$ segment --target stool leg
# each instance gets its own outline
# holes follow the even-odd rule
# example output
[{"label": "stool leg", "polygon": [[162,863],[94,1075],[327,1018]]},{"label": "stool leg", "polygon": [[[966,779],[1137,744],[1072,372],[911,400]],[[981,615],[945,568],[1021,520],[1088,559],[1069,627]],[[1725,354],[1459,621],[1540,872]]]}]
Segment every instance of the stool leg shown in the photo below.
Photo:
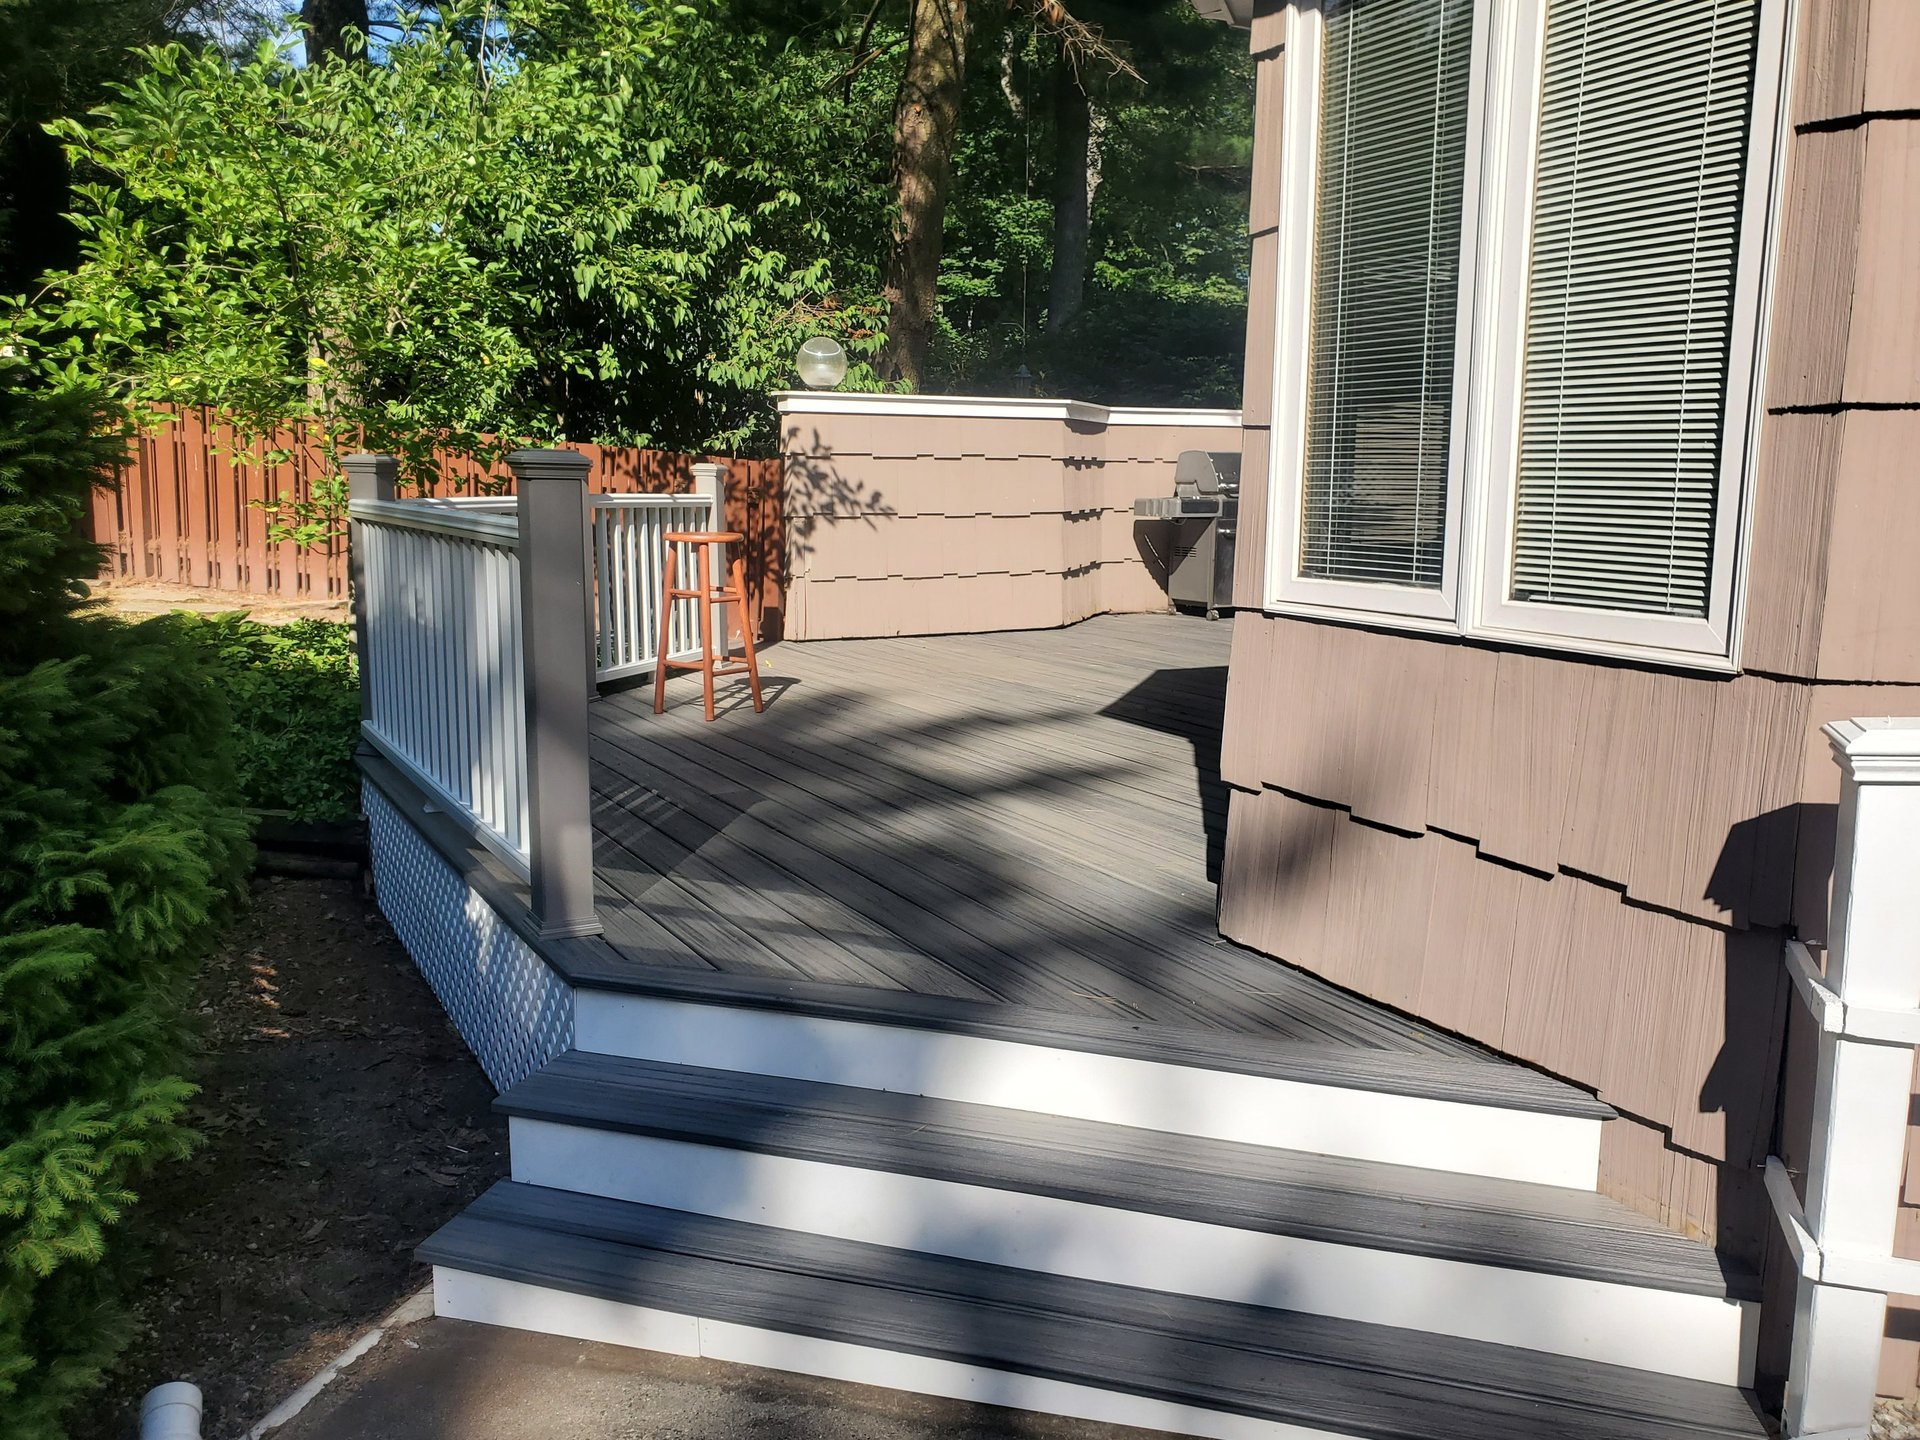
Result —
[{"label": "stool leg", "polygon": [[747,674],[755,710],[762,713],[764,707],[757,667],[757,658],[752,631],[752,623],[747,604],[742,561],[736,556],[731,564],[731,584],[740,619]]},{"label": "stool leg", "polygon": [[670,629],[673,605],[672,593],[676,582],[676,546],[670,543],[664,546],[665,554],[660,623],[654,682],[653,712],[658,715],[664,711],[664,689],[670,640]]},{"label": "stool leg", "polygon": [[698,583],[700,598],[698,607],[702,655],[701,666],[705,715],[706,721],[711,722],[715,719],[714,677],[715,657],[712,630],[712,606],[708,597],[712,594],[710,556],[710,545],[697,545]]}]

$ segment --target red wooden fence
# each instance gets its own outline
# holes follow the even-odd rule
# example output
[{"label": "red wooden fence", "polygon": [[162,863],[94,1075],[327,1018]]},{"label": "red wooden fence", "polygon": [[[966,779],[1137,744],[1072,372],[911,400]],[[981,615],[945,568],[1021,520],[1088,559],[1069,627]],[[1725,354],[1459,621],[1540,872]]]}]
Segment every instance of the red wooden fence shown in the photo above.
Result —
[{"label": "red wooden fence", "polygon": [[[95,492],[91,536],[108,550],[103,578],[111,582],[159,582],[306,602],[346,599],[345,543],[302,548],[267,540],[267,517],[257,502],[274,502],[283,491],[301,501],[326,471],[319,449],[294,432],[243,444],[231,429],[203,409],[189,409],[164,429],[139,436],[113,487]],[[715,456],[727,469],[727,525],[746,535],[745,560],[751,596],[763,637],[778,638],[783,607],[784,565],[779,460]],[[691,489],[691,465],[702,457],[648,449],[577,444],[568,446],[593,460],[592,489],[617,493],[675,493]],[[503,465],[490,470],[465,456],[444,455],[434,495],[512,492],[512,482]],[[269,451],[291,457],[269,460]]]}]

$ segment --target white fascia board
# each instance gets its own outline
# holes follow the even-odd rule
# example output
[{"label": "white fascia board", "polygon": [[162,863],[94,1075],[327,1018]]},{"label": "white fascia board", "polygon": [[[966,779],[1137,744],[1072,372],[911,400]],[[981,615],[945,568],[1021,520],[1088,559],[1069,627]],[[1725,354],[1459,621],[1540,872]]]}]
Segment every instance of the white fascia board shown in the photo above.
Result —
[{"label": "white fascia board", "polygon": [[1072,399],[1015,397],[926,395],[825,391],[784,391],[773,394],[780,415],[816,414],[1014,420],[1023,419],[1064,421],[1109,426],[1154,426],[1239,429],[1242,424],[1242,412],[1232,409],[1171,407],[1110,407]]},{"label": "white fascia board", "polygon": [[1109,426],[1160,426],[1202,428],[1212,427],[1238,429],[1242,427],[1242,411],[1235,409],[1201,409],[1145,407],[1109,407],[1105,423]]},{"label": "white fascia board", "polygon": [[985,419],[1073,421],[1104,424],[1108,414],[1106,407],[1055,398],[944,396],[819,391],[783,391],[774,394],[779,413]]}]

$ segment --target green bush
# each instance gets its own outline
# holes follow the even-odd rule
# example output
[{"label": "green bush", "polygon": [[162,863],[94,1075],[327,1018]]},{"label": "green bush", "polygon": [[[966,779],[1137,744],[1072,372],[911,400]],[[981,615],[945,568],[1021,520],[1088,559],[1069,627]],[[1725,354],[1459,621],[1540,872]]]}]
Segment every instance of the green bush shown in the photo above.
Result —
[{"label": "green bush", "polygon": [[270,626],[233,614],[193,621],[188,632],[206,651],[232,709],[238,783],[243,801],[256,810],[281,813],[299,821],[347,821],[358,815],[358,772],[353,757],[360,721],[358,678],[352,625],[311,619]]},{"label": "green bush", "polygon": [[0,1408],[7,1440],[51,1440],[61,1434],[61,1417],[93,1388],[121,1341],[109,1229],[135,1200],[134,1186],[151,1165],[187,1152],[187,1004],[193,975],[248,864],[246,824],[236,796],[227,704],[204,652],[174,617],[129,626],[86,609],[83,582],[99,562],[79,527],[95,478],[119,441],[104,434],[102,406],[88,394],[28,385],[19,366],[0,357]]}]

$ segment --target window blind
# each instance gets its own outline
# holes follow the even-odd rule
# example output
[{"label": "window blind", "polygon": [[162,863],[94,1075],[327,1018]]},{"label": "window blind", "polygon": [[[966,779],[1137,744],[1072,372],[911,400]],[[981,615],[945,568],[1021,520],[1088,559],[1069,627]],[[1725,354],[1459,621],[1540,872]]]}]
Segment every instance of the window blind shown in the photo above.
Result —
[{"label": "window blind", "polygon": [[1442,581],[1472,15],[1472,0],[1327,0],[1324,17],[1300,565],[1303,576],[1437,588]]},{"label": "window blind", "polygon": [[1709,609],[1744,173],[1760,8],[1751,0],[1553,0],[1548,13],[1537,154],[1511,585],[1513,600],[1699,618]]}]

